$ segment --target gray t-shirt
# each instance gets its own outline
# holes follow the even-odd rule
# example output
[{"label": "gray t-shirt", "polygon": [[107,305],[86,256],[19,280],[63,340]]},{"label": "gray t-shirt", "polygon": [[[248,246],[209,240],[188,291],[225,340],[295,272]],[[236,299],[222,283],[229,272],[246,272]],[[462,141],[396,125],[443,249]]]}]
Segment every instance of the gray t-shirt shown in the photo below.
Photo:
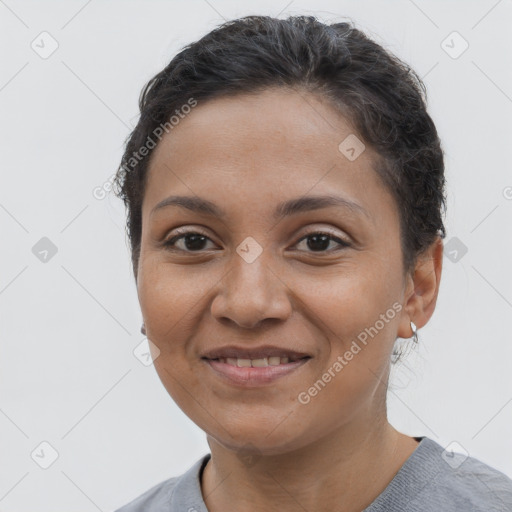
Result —
[{"label": "gray t-shirt", "polygon": [[[474,458],[451,452],[446,452],[441,445],[427,437],[418,437],[419,444],[384,490],[363,512],[512,512],[512,480],[504,474]],[[200,486],[202,471],[212,454],[208,454],[199,459],[185,474],[161,482],[115,512],[209,512],[203,500]]]}]

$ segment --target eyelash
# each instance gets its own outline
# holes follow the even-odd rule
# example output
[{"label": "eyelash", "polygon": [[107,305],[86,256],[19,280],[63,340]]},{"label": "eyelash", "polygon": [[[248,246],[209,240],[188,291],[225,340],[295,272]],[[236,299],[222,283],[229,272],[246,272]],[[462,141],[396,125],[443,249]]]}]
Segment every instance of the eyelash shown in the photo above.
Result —
[{"label": "eyelash", "polygon": [[[199,231],[189,230],[182,230],[178,229],[176,232],[176,236],[171,237],[169,240],[165,241],[163,245],[170,251],[179,251],[191,254],[204,252],[203,250],[195,251],[176,249],[174,246],[177,241],[188,235],[199,235],[204,237],[211,241],[207,235]],[[308,233],[299,239],[296,243],[297,244],[311,236],[318,235],[323,235],[328,236],[331,240],[340,244],[341,248],[333,250],[319,251],[305,251],[314,254],[330,253],[350,247],[352,245],[340,238],[335,236],[327,231],[315,230]]]}]

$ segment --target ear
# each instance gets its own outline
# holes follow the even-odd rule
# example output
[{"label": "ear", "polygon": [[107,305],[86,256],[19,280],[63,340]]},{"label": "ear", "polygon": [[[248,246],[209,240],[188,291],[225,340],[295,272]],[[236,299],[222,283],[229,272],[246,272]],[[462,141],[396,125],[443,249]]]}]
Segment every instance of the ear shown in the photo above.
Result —
[{"label": "ear", "polygon": [[435,309],[439,288],[442,270],[443,254],[444,247],[442,239],[438,236],[434,242],[419,256],[413,274],[407,276],[407,283],[405,292],[403,313],[400,322],[397,335],[402,338],[408,338],[413,335],[410,323],[411,321],[416,325],[418,329],[427,324]]}]

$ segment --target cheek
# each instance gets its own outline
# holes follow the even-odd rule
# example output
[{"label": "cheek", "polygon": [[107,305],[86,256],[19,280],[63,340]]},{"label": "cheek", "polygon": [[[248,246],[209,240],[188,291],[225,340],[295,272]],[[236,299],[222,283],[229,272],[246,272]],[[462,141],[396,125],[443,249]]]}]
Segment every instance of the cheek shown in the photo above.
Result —
[{"label": "cheek", "polygon": [[138,296],[141,309],[148,331],[151,335],[151,340],[160,348],[168,351],[180,345],[180,341],[185,338],[189,330],[187,326],[197,322],[195,315],[201,306],[201,298],[205,298],[214,281],[207,271],[200,273],[189,266],[181,267],[156,260],[152,262],[146,261],[140,272],[137,287]]},{"label": "cheek", "polygon": [[196,424],[208,433],[212,421],[212,417],[218,414],[217,408],[212,410],[211,403],[208,399],[208,391],[204,389],[199,377],[202,373],[196,368],[191,368],[187,361],[170,353],[161,353],[159,357],[154,361],[155,370],[161,382],[168,394],[180,409]]},{"label": "cheek", "polygon": [[317,331],[316,338],[325,340],[319,348],[323,371],[319,377],[322,381],[337,382],[329,387],[341,386],[343,397],[353,399],[378,384],[378,378],[384,374],[388,367],[391,351],[395,340],[401,306],[397,299],[399,291],[390,269],[384,282],[379,271],[381,278],[377,280],[374,270],[370,267],[354,269],[350,272],[338,272],[336,277],[332,274],[328,281],[307,286],[302,296],[305,309]]},{"label": "cheek", "polygon": [[[295,290],[300,297],[304,308],[304,316],[308,316],[315,325],[326,333],[332,341],[332,349],[345,350],[345,344],[378,321],[381,314],[385,313],[392,305],[398,295],[394,285],[390,280],[383,281],[382,276],[377,278],[371,264],[367,266],[360,265],[359,267],[333,269],[333,271],[313,281],[303,281],[303,285]],[[389,327],[388,321],[385,327]]]}]

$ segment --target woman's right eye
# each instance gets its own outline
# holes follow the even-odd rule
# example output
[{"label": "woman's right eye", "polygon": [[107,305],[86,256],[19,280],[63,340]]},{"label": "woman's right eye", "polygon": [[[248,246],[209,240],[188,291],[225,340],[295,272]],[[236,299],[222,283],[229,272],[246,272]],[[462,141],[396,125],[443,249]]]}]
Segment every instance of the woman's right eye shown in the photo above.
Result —
[{"label": "woman's right eye", "polygon": [[[205,235],[201,233],[193,231],[183,231],[177,235],[172,237],[163,244],[168,250],[178,250],[186,252],[198,252],[204,249],[205,242],[210,239]],[[175,243],[183,241],[183,247],[177,247]]]}]

